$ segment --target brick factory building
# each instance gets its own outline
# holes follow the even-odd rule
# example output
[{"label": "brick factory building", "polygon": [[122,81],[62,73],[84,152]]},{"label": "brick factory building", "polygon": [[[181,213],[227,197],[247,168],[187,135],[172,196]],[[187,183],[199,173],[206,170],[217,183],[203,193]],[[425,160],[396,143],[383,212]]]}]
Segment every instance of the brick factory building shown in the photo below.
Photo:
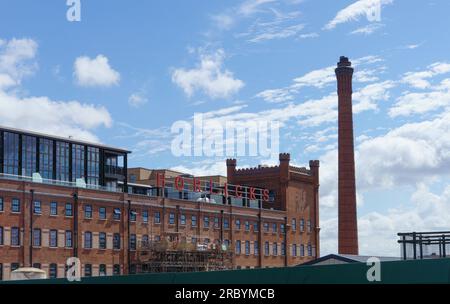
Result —
[{"label": "brick factory building", "polygon": [[280,166],[236,170],[236,159],[227,160],[227,177],[219,176],[194,177],[180,172],[139,168],[128,168],[127,156],[129,151],[108,146],[2,127],[0,131],[0,279],[9,279],[11,271],[23,267],[35,267],[46,271],[49,277],[65,277],[65,261],[70,257],[80,258],[82,276],[126,274],[144,271],[149,262],[144,262],[146,245],[167,242],[184,245],[195,251],[219,249],[230,253],[231,269],[297,265],[319,257],[319,222],[318,211],[319,161],[311,161],[309,169],[290,166],[290,154],[280,154]]}]

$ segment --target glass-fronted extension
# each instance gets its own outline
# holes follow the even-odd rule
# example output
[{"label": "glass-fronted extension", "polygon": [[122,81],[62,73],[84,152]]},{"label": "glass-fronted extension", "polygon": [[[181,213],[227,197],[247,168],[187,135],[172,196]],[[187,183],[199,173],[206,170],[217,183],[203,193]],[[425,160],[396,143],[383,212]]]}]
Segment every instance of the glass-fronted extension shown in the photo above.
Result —
[{"label": "glass-fronted extension", "polygon": [[95,187],[105,187],[112,190],[117,190],[119,185],[127,184],[127,155],[129,151],[97,144],[78,141],[68,138],[57,137],[9,128],[0,127],[0,172],[1,176],[38,177],[42,179],[68,183],[84,184]]}]

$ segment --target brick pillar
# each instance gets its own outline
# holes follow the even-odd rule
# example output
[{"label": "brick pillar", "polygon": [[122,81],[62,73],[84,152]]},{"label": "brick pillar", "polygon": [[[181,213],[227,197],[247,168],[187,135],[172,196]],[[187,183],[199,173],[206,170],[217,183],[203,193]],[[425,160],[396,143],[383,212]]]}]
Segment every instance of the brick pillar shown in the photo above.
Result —
[{"label": "brick pillar", "polygon": [[320,162],[317,160],[311,160],[309,163],[310,169],[313,175],[314,181],[314,218],[313,224],[314,234],[314,238],[316,251],[315,254],[315,258],[319,258],[320,256],[320,236],[319,213],[319,172]]},{"label": "brick pillar", "polygon": [[338,162],[339,166],[338,189],[338,194],[339,246],[338,254],[358,254],[357,212],[356,207],[355,165],[354,156],[353,121],[352,116],[352,83],[353,69],[348,58],[342,56],[335,71],[337,77],[338,99],[338,141],[339,149]]},{"label": "brick pillar", "polygon": [[290,154],[288,153],[280,153],[279,156],[279,162],[280,186],[279,201],[275,203],[280,205],[278,207],[282,210],[287,211],[287,192],[288,182],[290,178],[289,168],[290,164]]},{"label": "brick pillar", "polygon": [[234,183],[234,174],[236,169],[237,163],[236,159],[228,159],[226,160],[227,172],[227,182],[230,183]]}]

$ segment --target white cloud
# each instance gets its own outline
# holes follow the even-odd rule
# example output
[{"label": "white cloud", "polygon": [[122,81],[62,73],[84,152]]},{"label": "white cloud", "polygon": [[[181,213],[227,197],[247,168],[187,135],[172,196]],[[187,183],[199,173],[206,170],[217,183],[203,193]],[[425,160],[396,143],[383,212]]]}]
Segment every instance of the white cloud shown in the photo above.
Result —
[{"label": "white cloud", "polygon": [[298,37],[300,38],[303,39],[311,38],[315,38],[319,37],[319,34],[318,34],[314,32],[312,33],[302,34]]},{"label": "white cloud", "polygon": [[131,94],[128,100],[129,105],[133,107],[138,108],[147,103],[148,102],[148,98],[145,96],[144,92],[137,92],[132,94]]},{"label": "white cloud", "polygon": [[339,11],[336,15],[325,27],[326,30],[334,29],[337,25],[357,20],[362,16],[366,16],[372,12],[378,5],[383,6],[393,3],[393,0],[359,0]]},{"label": "white cloud", "polygon": [[228,98],[236,93],[244,86],[244,82],[234,77],[233,73],[223,68],[223,62],[225,57],[225,53],[221,48],[212,54],[200,54],[200,62],[196,68],[190,69],[175,69],[172,74],[172,81],[180,87],[182,88],[186,95],[191,96],[198,91],[200,91],[205,94],[214,99],[221,98]]},{"label": "white cloud", "polygon": [[237,10],[238,13],[247,16],[251,15],[259,11],[260,7],[265,4],[274,2],[277,0],[246,0],[241,4]]},{"label": "white cloud", "polygon": [[78,85],[86,87],[107,87],[119,84],[120,78],[120,74],[116,71],[110,66],[108,58],[103,55],[98,55],[97,57],[92,59],[86,56],[79,57],[75,60],[74,67],[74,73],[75,79]]},{"label": "white cloud", "polygon": [[0,47],[0,89],[18,85],[24,77],[32,75],[37,69],[37,63],[33,60],[36,55],[38,46],[34,40],[30,39],[15,39],[15,38],[8,41],[1,40]]},{"label": "white cloud", "polygon": [[[97,137],[92,133],[92,129],[102,126],[110,127],[113,122],[108,111],[103,107],[82,103],[78,101],[56,101],[44,96],[40,97],[19,96],[17,92],[23,91],[20,85],[23,78],[31,75],[36,71],[37,65],[35,58],[39,44],[30,39],[13,39],[8,41],[0,40],[0,120],[2,125],[12,127],[37,131],[62,136],[71,136],[75,138],[93,141],[98,141]],[[8,91],[11,87],[15,90]]]},{"label": "white cloud", "polygon": [[444,62],[437,62],[428,66],[428,69],[424,71],[414,72],[408,72],[403,75],[402,82],[410,85],[415,88],[424,89],[429,88],[431,85],[427,79],[434,77],[438,75],[446,74],[450,72],[450,63]]},{"label": "white cloud", "polygon": [[276,39],[281,39],[288,38],[294,36],[295,36],[304,28],[304,24],[296,24],[298,25],[294,25],[285,27],[274,27],[265,29],[254,37],[248,40],[250,42],[259,42]]},{"label": "white cloud", "polygon": [[[255,97],[261,98],[268,102],[277,103],[294,100],[295,96],[299,93],[302,88],[311,87],[321,89],[336,83],[335,70],[336,66],[327,67],[311,71],[299,77],[293,79],[293,83],[289,86],[282,88],[265,90],[257,94]],[[378,80],[377,74],[383,73],[385,67],[373,67],[369,69],[357,69],[354,78],[354,82],[370,82]],[[354,67],[364,66],[374,64],[383,60],[377,56],[367,56],[365,57],[358,58],[353,61]]]},{"label": "white cloud", "polygon": [[372,23],[368,25],[357,29],[349,33],[353,35],[358,34],[368,35],[372,34],[383,27],[384,27],[384,24],[378,23]]}]

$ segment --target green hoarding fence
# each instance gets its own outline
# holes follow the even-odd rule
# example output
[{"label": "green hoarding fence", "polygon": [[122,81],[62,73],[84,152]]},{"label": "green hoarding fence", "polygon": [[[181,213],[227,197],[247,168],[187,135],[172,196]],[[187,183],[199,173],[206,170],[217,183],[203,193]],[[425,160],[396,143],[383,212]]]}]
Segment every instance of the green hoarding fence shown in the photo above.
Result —
[{"label": "green hoarding fence", "polygon": [[450,259],[432,259],[428,260],[394,261],[381,263],[380,268],[381,282],[368,282],[367,273],[372,266],[364,263],[357,263],[333,265],[317,265],[280,268],[250,269],[212,272],[180,273],[159,273],[119,276],[82,278],[81,282],[70,283],[65,279],[58,279],[15,281],[3,282],[3,284],[98,284],[381,284],[429,284],[450,283]]}]

